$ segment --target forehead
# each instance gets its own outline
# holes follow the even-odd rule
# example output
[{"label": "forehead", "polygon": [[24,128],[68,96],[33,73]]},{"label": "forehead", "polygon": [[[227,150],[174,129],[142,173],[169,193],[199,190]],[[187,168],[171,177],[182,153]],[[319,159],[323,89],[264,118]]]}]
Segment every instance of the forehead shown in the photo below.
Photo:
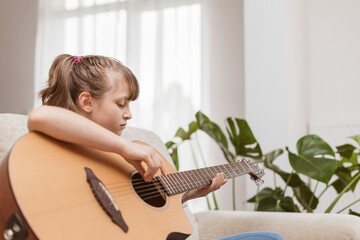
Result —
[{"label": "forehead", "polygon": [[130,92],[129,84],[128,82],[120,72],[114,71],[109,71],[107,75],[109,75],[108,76],[110,87],[109,91],[107,93],[117,98],[129,98]]}]

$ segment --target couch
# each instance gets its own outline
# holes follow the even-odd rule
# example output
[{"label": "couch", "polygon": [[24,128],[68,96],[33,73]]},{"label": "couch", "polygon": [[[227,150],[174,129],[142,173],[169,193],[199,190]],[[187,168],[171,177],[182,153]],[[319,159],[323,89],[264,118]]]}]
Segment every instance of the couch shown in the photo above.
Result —
[{"label": "couch", "polygon": [[[192,223],[193,227],[193,234],[187,239],[200,239],[209,240],[218,238],[243,232],[264,231],[273,231],[279,233],[285,237],[285,239],[294,240],[306,239],[311,240],[336,240],[340,239],[347,240],[351,240],[360,239],[360,218],[344,214],[292,213],[259,212],[245,211],[208,211],[192,214],[185,204],[183,209]],[[23,115],[13,114],[0,114],[0,161],[3,159],[17,139],[28,132],[27,127],[27,117]],[[122,136],[130,140],[139,140],[145,142],[154,147],[169,161],[171,160],[164,144],[157,135],[152,132],[141,129],[128,127]]]}]

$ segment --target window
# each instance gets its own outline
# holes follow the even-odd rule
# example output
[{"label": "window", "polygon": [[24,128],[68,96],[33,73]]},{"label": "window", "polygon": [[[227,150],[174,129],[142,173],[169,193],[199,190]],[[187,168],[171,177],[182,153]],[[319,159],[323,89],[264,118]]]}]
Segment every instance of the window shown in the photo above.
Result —
[{"label": "window", "polygon": [[52,61],[58,54],[65,53],[76,55],[98,54],[117,58],[130,68],[138,78],[140,85],[140,98],[132,104],[133,119],[128,124],[154,131],[165,141],[171,139],[180,125],[184,125],[194,118],[195,112],[201,108],[201,6],[198,0],[160,0],[156,1],[136,0],[128,1],[106,0],[79,0],[47,1],[43,0],[41,3],[37,52],[37,76],[36,93],[42,88],[47,77],[47,73]]}]

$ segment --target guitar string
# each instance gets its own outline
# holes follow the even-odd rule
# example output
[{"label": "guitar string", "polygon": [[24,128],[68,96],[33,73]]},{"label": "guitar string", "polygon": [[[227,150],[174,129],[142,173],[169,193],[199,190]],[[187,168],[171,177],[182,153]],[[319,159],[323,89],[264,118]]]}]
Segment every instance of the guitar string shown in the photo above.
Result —
[{"label": "guitar string", "polygon": [[[106,184],[108,190],[114,190],[123,188],[128,186],[128,182],[124,181],[122,182],[113,183],[109,184]],[[160,181],[156,179],[152,179],[150,182],[146,182],[143,180],[139,180],[141,179],[132,181],[132,182],[135,189],[136,187],[148,184],[159,182]],[[206,184],[209,180],[210,179],[206,179],[204,180],[195,181],[192,183],[199,184]],[[184,186],[185,183],[173,182],[174,187],[180,187]],[[116,186],[113,185],[117,184],[116,185]]]},{"label": "guitar string", "polygon": [[[138,191],[136,191],[139,195],[139,196],[146,192],[145,194],[154,193],[156,194],[159,192],[164,193],[165,189],[158,179],[154,179],[153,178],[151,182],[146,182],[142,179],[137,179],[132,181],[136,183],[134,183],[133,186]],[[189,188],[185,186],[178,182],[172,182],[173,186],[167,188],[169,193],[178,193],[187,191],[194,188],[205,186],[211,184],[211,182],[209,179],[205,179],[207,180],[195,181],[193,183],[195,187],[189,189]],[[109,184],[112,185],[116,184],[118,186],[112,187],[108,187],[109,192],[113,195],[116,196],[122,192],[122,188],[127,189],[128,187],[128,182],[123,182],[123,184],[115,183]],[[149,184],[154,184],[150,189]],[[148,191],[153,190],[153,192]]]},{"label": "guitar string", "polygon": [[[149,194],[150,193],[156,193],[160,192],[163,193],[165,192],[166,194],[166,190],[165,187],[162,186],[160,182],[153,182],[154,185],[150,187],[149,188],[149,184],[141,186],[136,188],[136,191],[139,195],[145,193],[145,195]],[[178,193],[187,191],[192,189],[187,188],[186,187],[184,191],[183,189],[174,187],[174,188],[170,189],[173,190],[172,192]],[[111,189],[111,192],[109,189],[109,191],[112,195],[116,196],[117,194],[122,192],[122,190],[117,190]],[[196,187],[202,187],[210,184],[207,182],[197,182],[202,185],[196,185]],[[124,187],[128,188],[128,186],[124,186]],[[151,191],[153,192],[148,192]]]},{"label": "guitar string", "polygon": [[[163,195],[167,196],[168,195],[165,190],[165,188],[161,185],[160,181],[156,179],[152,179],[151,182],[155,186],[150,189],[151,190],[150,192],[146,190],[146,191],[143,190],[138,194],[141,199],[145,201],[151,199],[161,197],[163,198]],[[125,191],[117,191],[117,193],[110,195],[115,198],[123,197]],[[127,190],[130,183],[126,182],[118,182],[116,183],[111,183],[106,185],[121,184],[127,185]],[[138,185],[141,183],[148,183],[141,179],[137,179],[133,181]],[[174,187],[173,187],[168,188],[174,191],[174,189],[179,190]],[[181,193],[176,190],[174,194]],[[242,166],[239,167],[243,168]],[[235,171],[232,169],[231,169],[231,170]],[[143,193],[146,192],[148,193]]]},{"label": "guitar string", "polygon": [[[156,197],[159,197],[159,193],[162,194],[166,194],[166,192],[165,188],[161,185],[160,181],[156,179],[152,179],[151,182],[152,183],[146,182],[142,179],[137,179],[132,181],[136,186],[140,185],[140,189],[145,188],[146,189],[137,191],[138,195],[144,200],[149,199]],[[168,187],[169,193],[173,192],[175,194],[182,192],[185,192],[180,188],[184,185],[179,184],[179,182],[175,181],[175,184],[172,180],[171,182],[173,185],[173,187]],[[122,186],[119,186],[115,187],[109,188],[109,191],[111,188],[112,192],[111,194],[115,197],[121,196],[122,191],[118,189],[123,187]],[[204,186],[210,184],[204,184],[204,182],[202,181],[193,181],[191,182],[197,186],[193,188],[195,188]],[[239,170],[236,164],[229,164],[230,169],[237,175],[237,174],[234,170],[231,165],[235,165],[235,169]],[[107,185],[117,185],[122,183],[120,182],[116,183],[111,183]],[[124,183],[124,187],[128,188],[128,182]],[[153,183],[153,187],[149,188],[149,184]],[[224,166],[222,165],[220,166],[215,166],[214,168],[216,171],[215,167],[219,167]],[[229,174],[229,169],[225,169]],[[116,193],[112,190],[117,189]],[[173,174],[174,178],[177,175]],[[201,184],[200,186],[196,185],[200,183]],[[193,173],[197,173],[195,170]],[[190,190],[187,188],[185,188],[186,190]],[[244,169],[245,168],[241,166],[241,168],[243,168]],[[169,180],[171,180],[169,176]],[[167,175],[168,176],[172,174]],[[219,169],[222,170],[224,169]]]},{"label": "guitar string", "polygon": [[[146,182],[143,180],[134,184],[133,183],[133,187],[137,189],[137,190],[146,188],[144,189],[146,190],[136,191],[139,192],[148,191],[150,188],[149,189],[149,184],[157,184],[161,186],[161,187],[165,189],[162,185],[157,179],[154,179],[150,182]],[[174,184],[174,182],[172,187],[167,187],[170,193],[171,192],[176,192],[176,193],[180,192],[184,192],[194,188],[190,188],[184,185],[180,185],[183,183],[176,182],[176,184]],[[124,188],[125,190],[128,188],[129,184],[128,182],[123,182],[123,184],[115,187],[109,187],[107,188],[111,194],[116,193],[120,191],[121,192]],[[209,179],[208,181],[204,180],[205,181],[196,181],[194,182],[195,188],[204,186],[209,185]]]},{"label": "guitar string", "polygon": [[[117,182],[109,183],[105,184],[107,185],[109,189],[117,189],[128,185],[128,182],[127,182],[121,181],[123,182]],[[201,177],[200,181],[197,177],[195,182],[193,179],[191,182],[191,183],[195,183],[196,185],[200,183],[200,184],[207,183],[210,179],[214,178],[209,175],[208,174],[208,178],[204,180],[204,174],[202,178],[199,174],[197,174]],[[146,182],[142,179],[134,179],[136,180],[132,180],[133,185],[136,186],[140,184],[140,185],[145,183]],[[175,181],[175,182],[169,179],[167,180],[170,180],[173,185],[175,185],[175,187],[180,187],[184,186],[184,183],[180,183],[177,181]],[[224,173],[225,179],[227,175],[229,175],[231,179],[233,177],[232,174],[228,174]],[[185,184],[187,184],[186,179],[189,183],[189,179],[182,178],[185,180]],[[170,175],[173,175],[171,174],[164,176],[169,178]],[[157,179],[152,179],[152,181],[157,181]],[[228,173],[230,173],[229,170],[225,169]],[[232,168],[231,170],[235,172]],[[241,173],[242,173],[242,171],[238,171]]]},{"label": "guitar string", "polygon": [[[166,193],[165,187],[161,185],[161,184],[158,180],[154,179],[151,181],[154,185],[150,188],[148,183],[147,185],[146,182],[142,181],[140,185],[140,189],[139,187],[135,188],[140,191],[136,191],[138,195],[142,198],[148,195],[155,194],[157,198],[157,196],[159,192],[162,194]],[[180,185],[178,183],[176,186],[170,187],[168,189],[170,193],[175,193],[175,194],[187,191],[196,188],[202,187],[208,185],[212,184],[209,178],[208,181],[195,181],[193,187],[191,188],[186,187],[185,190],[181,189]],[[115,188],[110,188],[108,189],[111,194],[115,197],[120,196],[122,192],[121,188],[125,188],[125,191],[128,187],[128,183],[124,183],[124,186]],[[142,186],[141,185],[141,184],[146,184]]]},{"label": "guitar string", "polygon": [[[175,180],[175,184],[172,180],[171,182],[173,185],[173,187],[168,187],[169,191],[175,192],[179,192],[179,188],[181,193],[182,191],[183,193],[183,189],[187,189],[185,191],[189,189],[185,186],[176,181]],[[126,182],[122,184],[121,182],[116,182],[118,183],[113,183],[107,184],[108,186],[113,185],[117,185],[117,186],[107,188],[110,190],[115,190],[119,191],[122,187],[126,187],[125,188],[128,186],[128,183]],[[203,181],[202,180],[198,181],[192,181],[193,185],[194,183],[196,187],[195,188],[207,185],[210,184],[207,182],[211,180],[207,179]],[[140,184],[140,185],[144,185],[146,182],[142,179],[137,179],[132,181],[134,183],[133,186],[136,187]],[[159,180],[153,179],[152,182],[154,183],[158,181]],[[230,166],[229,166],[231,170],[235,172],[236,173],[232,167]],[[219,169],[222,170],[226,170],[229,174],[229,170],[227,169]],[[235,164],[232,165],[235,165],[236,169],[239,170]],[[143,188],[147,188],[147,186],[143,186]],[[242,166],[241,167],[244,169]],[[171,174],[167,175],[168,176]],[[120,187],[119,185],[120,183]]]},{"label": "guitar string", "polygon": [[[177,175],[181,176],[182,173],[187,173],[191,171],[192,172],[197,173],[197,171],[191,170],[189,171],[180,172],[176,173],[172,173],[165,176],[166,177],[172,176],[172,175],[176,176]],[[243,171],[239,170],[235,164],[233,163],[228,164],[226,165],[229,166],[230,170],[232,170],[237,176],[237,172],[235,172],[231,165],[235,165],[236,169],[240,172],[238,173],[243,173]],[[106,185],[108,186],[121,184],[124,182],[116,182],[112,183],[107,183]],[[142,179],[138,179],[131,181],[134,183],[139,182],[143,182],[145,181],[141,178]],[[230,173],[228,168],[220,169],[221,170],[226,170],[232,178],[232,174]],[[225,171],[215,171],[218,172],[223,172],[225,176],[226,175]],[[240,166],[243,170],[247,170],[244,167]],[[219,167],[219,166],[215,166],[213,167],[215,170],[215,167]],[[203,173],[202,175],[204,176]],[[195,181],[190,181],[193,182]],[[223,165],[219,165],[221,166]],[[200,172],[201,174],[201,171]]]}]

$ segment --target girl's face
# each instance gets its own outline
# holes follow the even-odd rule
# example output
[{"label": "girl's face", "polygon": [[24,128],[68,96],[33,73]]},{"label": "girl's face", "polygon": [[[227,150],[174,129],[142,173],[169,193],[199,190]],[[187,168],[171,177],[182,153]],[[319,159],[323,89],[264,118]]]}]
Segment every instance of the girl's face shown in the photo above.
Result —
[{"label": "girl's face", "polygon": [[113,132],[119,136],[125,128],[128,120],[130,120],[132,117],[130,110],[130,102],[129,98],[130,92],[129,84],[119,72],[109,71],[107,75],[112,86],[100,99],[93,99],[93,110],[90,115],[90,119],[107,129]]}]

